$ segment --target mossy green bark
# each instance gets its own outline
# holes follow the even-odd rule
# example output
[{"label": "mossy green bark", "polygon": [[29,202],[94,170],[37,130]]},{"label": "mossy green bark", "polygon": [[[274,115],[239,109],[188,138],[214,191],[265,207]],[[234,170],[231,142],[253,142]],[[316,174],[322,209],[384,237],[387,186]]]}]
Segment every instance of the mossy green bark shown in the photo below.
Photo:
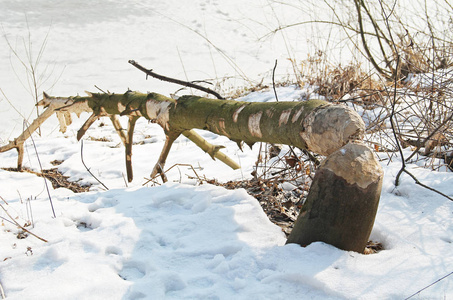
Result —
[{"label": "mossy green bark", "polygon": [[252,144],[256,142],[264,142],[290,145],[301,148],[307,148],[305,141],[301,138],[300,133],[303,121],[306,115],[316,108],[327,104],[325,101],[315,100],[300,102],[278,102],[256,103],[227,100],[222,100],[203,98],[191,96],[186,96],[178,99],[177,104],[174,109],[170,111],[170,125],[175,128],[182,129],[196,128],[201,129],[208,130],[217,134],[226,136],[232,140],[238,141],[242,141],[248,144]]},{"label": "mossy green bark", "polygon": [[154,99],[158,101],[176,102],[172,99],[156,93],[151,93],[147,94],[131,91],[129,91],[123,94],[91,93],[87,96],[82,96],[70,97],[75,102],[86,102],[93,112],[97,114],[104,112],[111,115],[127,114],[140,115],[146,118],[146,102],[150,99]]},{"label": "mossy green bark", "polygon": [[260,142],[291,145],[303,149],[310,150],[323,155],[327,155],[346,144],[349,140],[357,138],[364,130],[364,123],[356,113],[344,106],[332,105],[322,100],[314,100],[295,102],[270,102],[262,103],[212,99],[194,96],[184,96],[175,100],[156,93],[143,94],[136,92],[129,91],[124,94],[92,94],[88,97],[75,97],[74,101],[86,101],[89,107],[96,113],[117,114],[135,116],[142,116],[160,124],[166,132],[182,132],[196,128],[210,131],[225,136],[237,142],[243,141],[249,145]]}]

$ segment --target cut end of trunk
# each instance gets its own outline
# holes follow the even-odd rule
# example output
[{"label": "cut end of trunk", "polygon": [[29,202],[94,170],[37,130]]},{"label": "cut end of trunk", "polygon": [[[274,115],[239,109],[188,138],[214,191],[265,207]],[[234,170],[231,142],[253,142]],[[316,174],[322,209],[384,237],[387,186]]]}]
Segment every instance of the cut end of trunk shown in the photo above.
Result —
[{"label": "cut end of trunk", "polygon": [[362,139],[365,129],[365,125],[361,117],[353,110],[345,106],[335,105],[331,105],[320,109],[315,109],[303,122],[304,129],[300,134],[307,144],[308,150],[324,155],[329,155],[350,141]]},{"label": "cut end of trunk", "polygon": [[361,142],[353,142],[346,145],[339,150],[330,155],[329,158],[324,161],[321,167],[332,171],[333,173],[342,178],[348,183],[352,185],[355,184],[361,188],[366,189],[370,184],[379,180],[383,175],[383,171],[375,155],[372,150]]}]

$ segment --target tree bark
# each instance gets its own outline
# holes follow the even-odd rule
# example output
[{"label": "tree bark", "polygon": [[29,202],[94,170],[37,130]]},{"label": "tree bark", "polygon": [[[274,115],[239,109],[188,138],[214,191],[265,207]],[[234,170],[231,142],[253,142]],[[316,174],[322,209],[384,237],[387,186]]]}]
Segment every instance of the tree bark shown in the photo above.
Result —
[{"label": "tree bark", "polygon": [[[39,126],[55,112],[60,123],[60,131],[64,133],[67,127],[72,121],[70,117],[70,113],[76,113],[80,118],[80,114],[84,112],[93,112],[90,116],[79,130],[77,134],[77,139],[80,140],[92,124],[101,116],[108,116],[126,148],[128,148],[128,143],[132,143],[132,138],[128,142],[129,138],[126,135],[118,120],[119,112],[114,114],[108,114],[101,105],[95,105],[96,113],[93,110],[82,97],[51,97],[44,93],[43,99],[37,104],[46,108],[43,113],[28,126],[21,135],[9,143],[0,147],[0,153],[8,151],[12,149],[17,149],[18,153],[17,169],[22,170],[24,143]],[[238,169],[240,166],[235,162],[220,151],[221,146],[212,145],[205,140],[193,130],[189,130],[181,133],[207,153],[214,159],[218,159],[226,164],[233,169]],[[132,170],[130,166],[131,162],[128,156],[129,149],[126,149],[126,168],[131,170],[128,180],[132,181]],[[88,93],[91,97],[92,93]]]},{"label": "tree bark", "polygon": [[159,124],[166,132],[181,133],[188,130],[195,129],[208,130],[217,134],[226,136],[232,140],[252,145],[257,142],[264,142],[290,145],[315,152],[324,155],[328,155],[343,146],[351,140],[361,139],[365,126],[362,120],[355,111],[345,106],[335,105],[319,100],[312,100],[300,102],[274,102],[258,103],[212,99],[193,96],[184,96],[176,100],[155,93],[145,94],[134,92],[128,92],[124,94],[92,94],[88,97],[77,97],[71,98],[77,103],[84,103],[96,113],[102,110],[111,115],[116,114],[136,116],[141,116]]},{"label": "tree bark", "polygon": [[[199,129],[208,130],[217,134],[223,135],[240,144],[244,142],[250,146],[257,142],[263,142],[289,145],[315,152],[327,156],[352,140],[356,140],[362,137],[365,127],[363,122],[356,112],[345,106],[335,105],[319,100],[314,100],[299,102],[277,102],[259,103],[212,99],[194,96],[184,96],[175,100],[156,93],[143,94],[136,92],[129,91],[123,94],[88,93],[88,97],[71,97],[66,100],[93,113],[93,115],[127,115],[131,117],[144,117],[151,121],[159,124],[164,130],[167,140],[157,163],[153,169],[152,176],[164,172],[163,168],[173,142],[180,134],[184,134],[206,152],[235,168],[230,159],[225,159],[223,154],[219,152],[220,147],[206,147],[207,142],[198,140],[200,139],[191,129]],[[59,110],[71,109],[70,105]],[[165,182],[166,177],[162,176]],[[130,155],[128,159],[130,165]]]},{"label": "tree bark", "polygon": [[[69,115],[68,117],[68,113],[58,111],[56,110],[69,104],[73,105],[72,112],[80,114],[79,108],[79,104],[74,105],[73,101],[66,98],[63,102],[61,99],[53,98],[57,101],[46,101],[42,100],[40,105],[44,105],[48,108],[39,115],[39,117],[29,124],[22,134],[9,143],[5,145],[0,147],[0,153],[8,151],[12,149],[16,149],[18,153],[18,159],[17,168],[19,171],[22,170],[22,166],[24,154],[24,142],[31,136],[33,132],[37,130],[41,125],[46,120],[54,113],[56,113],[60,124],[60,130],[64,132],[69,122],[70,125],[71,119]],[[48,97],[44,92],[44,98]]]}]

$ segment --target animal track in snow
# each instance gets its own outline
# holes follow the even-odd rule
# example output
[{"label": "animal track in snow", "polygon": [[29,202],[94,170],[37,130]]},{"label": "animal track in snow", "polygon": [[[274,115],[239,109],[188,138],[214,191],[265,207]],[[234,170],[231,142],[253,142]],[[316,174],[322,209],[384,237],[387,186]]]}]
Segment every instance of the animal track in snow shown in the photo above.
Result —
[{"label": "animal track in snow", "polygon": [[142,278],[146,275],[146,269],[144,263],[139,261],[129,261],[124,264],[123,268],[119,273],[119,275],[122,279],[131,281]]}]

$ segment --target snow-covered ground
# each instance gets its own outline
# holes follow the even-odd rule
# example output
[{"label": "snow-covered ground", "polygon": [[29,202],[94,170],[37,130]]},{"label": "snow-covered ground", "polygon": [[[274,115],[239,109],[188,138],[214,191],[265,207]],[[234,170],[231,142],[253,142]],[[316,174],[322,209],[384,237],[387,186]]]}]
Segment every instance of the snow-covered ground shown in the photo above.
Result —
[{"label": "snow-covered ground", "polygon": [[[370,239],[383,243],[384,250],[371,255],[343,251],[318,241],[305,248],[286,244],[283,232],[268,220],[257,201],[241,189],[232,191],[206,184],[197,187],[193,171],[186,166],[175,167],[168,175],[171,182],[158,187],[143,186],[162,148],[164,136],[160,127],[142,120],[137,123],[133,153],[134,181],[125,186],[124,148],[117,146],[121,143],[108,120],[97,121],[83,138],[83,159],[92,172],[108,187],[108,192],[89,175],[81,161],[81,144],[76,142],[76,133],[88,115],[83,115],[63,134],[59,132],[57,119],[53,117],[43,125],[42,134],[27,142],[24,165],[37,171],[54,167],[51,161],[62,160],[57,168],[73,181],[93,184],[91,192],[76,194],[66,189],[46,189],[43,178],[27,173],[17,173],[0,170],[0,203],[14,219],[22,225],[29,221],[34,224],[29,229],[48,243],[31,235],[18,239],[19,230],[4,211],[0,210],[0,282],[7,299],[336,299],[404,299],[453,271],[453,202],[417,185],[404,174],[401,185],[396,188],[392,182],[401,165],[396,158],[382,161],[385,177],[379,209]],[[132,59],[165,75],[193,80],[233,76],[228,85],[242,84],[248,80],[256,81],[272,70],[275,59],[279,59],[279,72],[283,77],[290,72],[282,61],[288,54],[285,45],[276,39],[256,42],[266,31],[260,24],[274,21],[266,1],[230,1],[223,3],[213,0],[181,1],[57,1],[18,1],[0,0],[0,17],[3,33],[24,60],[24,49],[30,49],[27,36],[31,33],[33,58],[37,57],[41,44],[48,32],[47,44],[39,67],[50,78],[39,87],[53,95],[67,96],[98,88],[122,93],[127,89],[158,92],[169,95],[179,87],[149,79],[126,62]],[[177,139],[166,165],[191,164],[199,176],[222,181],[249,178],[257,155],[258,148],[240,150],[227,138],[199,131],[211,143],[227,146],[221,150],[243,167],[234,171],[211,158],[184,138]],[[0,87],[4,94],[0,95],[0,141],[3,145],[22,131],[22,121],[15,109],[32,120],[33,100],[19,81],[27,85],[26,75],[3,37],[0,41]],[[453,176],[451,172],[433,172],[412,164],[407,167],[423,183],[453,197]],[[413,299],[453,299],[453,275],[418,293]],[[304,93],[294,87],[278,88],[279,100],[296,101]],[[0,154],[0,168],[15,167],[17,156],[14,150]],[[272,101],[274,91],[263,91],[246,96],[246,101]],[[193,30],[197,30],[239,65],[234,68],[223,55]],[[287,20],[298,17],[286,9]]]}]

